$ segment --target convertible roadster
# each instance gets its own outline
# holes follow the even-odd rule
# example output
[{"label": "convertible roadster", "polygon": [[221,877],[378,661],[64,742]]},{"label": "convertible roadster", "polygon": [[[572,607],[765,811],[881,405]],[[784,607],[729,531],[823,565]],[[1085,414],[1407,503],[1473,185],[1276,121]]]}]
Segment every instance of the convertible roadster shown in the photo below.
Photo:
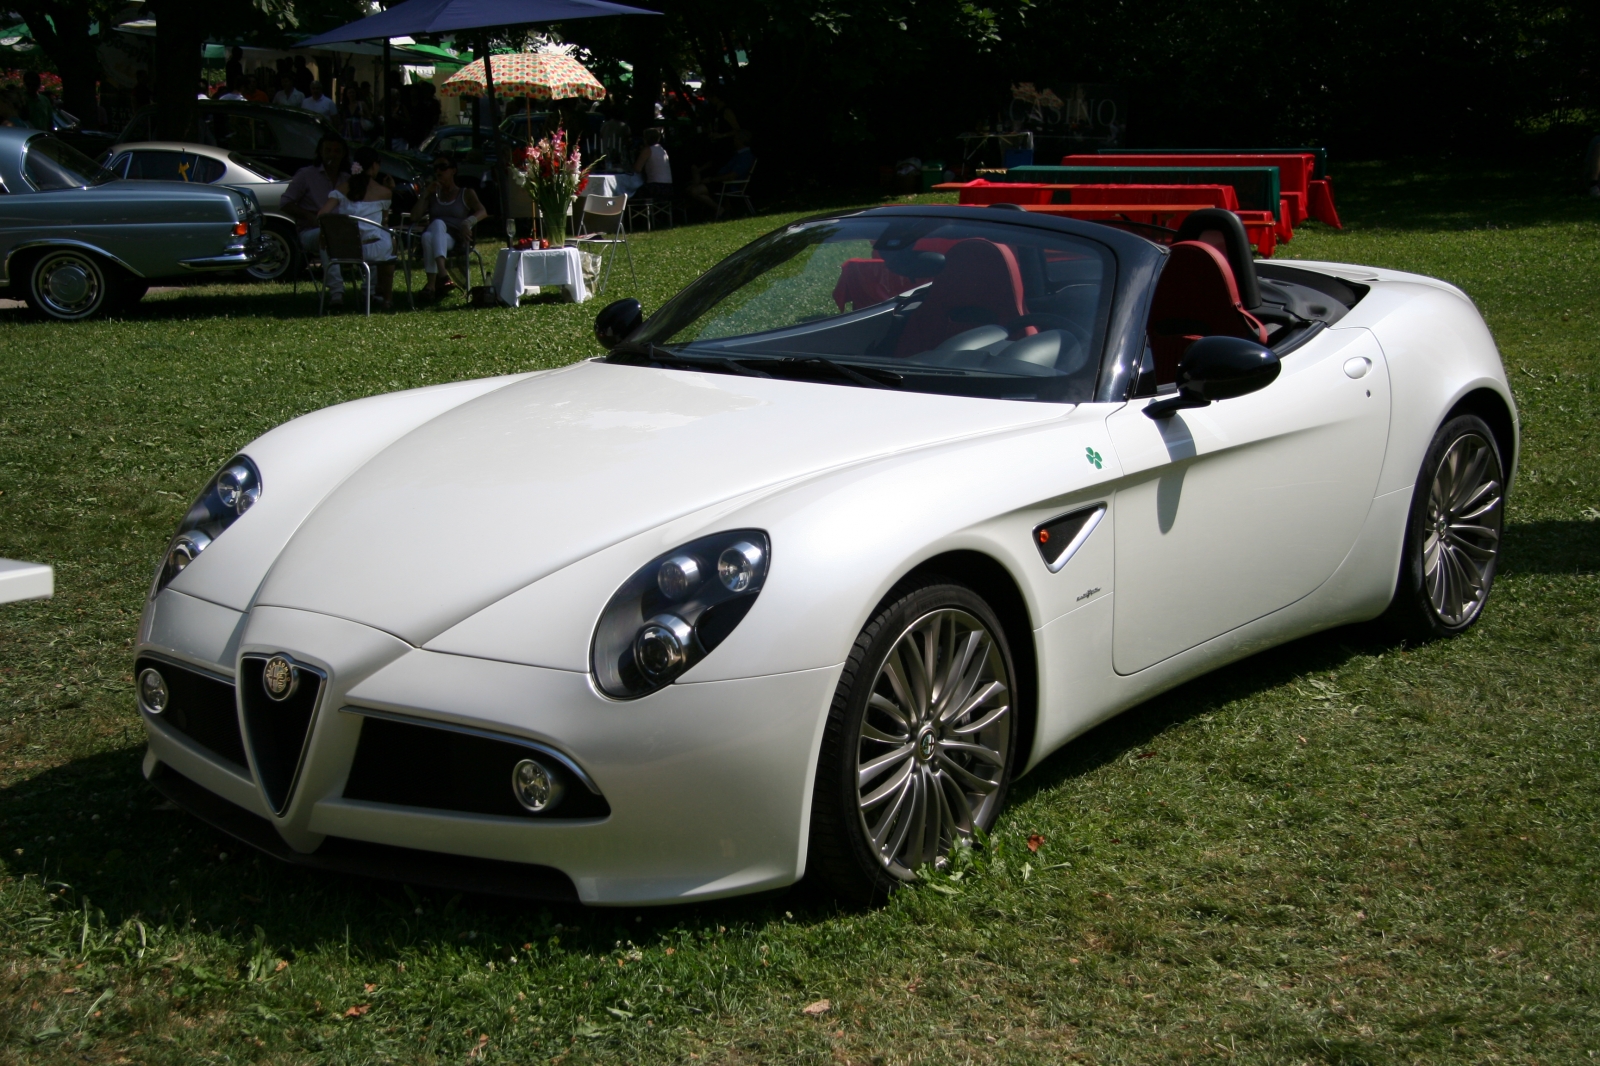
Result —
[{"label": "convertible roadster", "polygon": [[1207,670],[1317,630],[1381,617],[1419,641],[1459,633],[1479,619],[1490,592],[1518,439],[1517,416],[1495,344],[1470,301],[1450,284],[1396,271],[1322,263],[1254,262],[1231,213],[1198,211],[1167,244],[1121,229],[999,207],[886,207],[793,222],[735,252],[645,319],[636,301],[613,303],[596,320],[605,355],[559,369],[381,395],[305,415],[244,446],[205,486],[161,559],[138,634],[135,677],[152,784],[201,818],[289,862],[437,885],[599,904],[667,903],[763,890],[812,874],[849,898],[880,898],[995,821],[1016,778],[1094,724]]}]

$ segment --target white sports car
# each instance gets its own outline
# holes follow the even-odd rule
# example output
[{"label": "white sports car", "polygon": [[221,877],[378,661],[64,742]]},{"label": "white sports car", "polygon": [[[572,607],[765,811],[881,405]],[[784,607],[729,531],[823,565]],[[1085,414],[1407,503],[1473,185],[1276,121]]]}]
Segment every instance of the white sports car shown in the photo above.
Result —
[{"label": "white sports car", "polygon": [[1384,615],[1419,640],[1459,632],[1478,619],[1490,591],[1518,440],[1517,415],[1494,342],[1470,301],[1450,284],[1394,271],[1321,263],[1253,262],[1234,215],[1197,211],[1167,246],[1126,230],[999,207],[879,208],[791,223],[733,254],[645,320],[635,300],[606,307],[595,326],[607,356],[554,370],[382,395],[312,413],[253,440],[206,485],[161,562],[138,633],[136,694],[149,737],[145,774],[173,800],[214,825],[290,862],[438,885],[598,904],[666,903],[771,889],[813,872],[845,896],[877,899],[998,816],[1012,781],[1080,732],[1190,677],[1309,632]]}]

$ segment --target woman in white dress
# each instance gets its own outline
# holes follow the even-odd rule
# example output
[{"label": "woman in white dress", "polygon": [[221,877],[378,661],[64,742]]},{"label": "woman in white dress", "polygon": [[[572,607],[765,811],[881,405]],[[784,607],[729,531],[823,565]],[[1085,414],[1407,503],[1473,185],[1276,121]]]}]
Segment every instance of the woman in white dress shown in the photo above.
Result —
[{"label": "woman in white dress", "polygon": [[[381,173],[379,157],[371,148],[357,150],[350,174],[344,175],[321,209],[318,215],[343,214],[356,218],[361,232],[363,260],[376,264],[376,302],[385,310],[392,309],[392,290],[395,267],[391,234],[386,225],[386,217],[392,196],[391,188]],[[332,301],[336,307],[343,301],[336,294]],[[323,252],[326,270],[326,248]]]}]

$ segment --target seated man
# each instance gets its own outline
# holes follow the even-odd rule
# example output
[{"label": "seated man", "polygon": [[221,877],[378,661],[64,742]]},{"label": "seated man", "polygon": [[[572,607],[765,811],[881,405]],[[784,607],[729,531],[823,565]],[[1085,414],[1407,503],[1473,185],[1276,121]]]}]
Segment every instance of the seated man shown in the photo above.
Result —
[{"label": "seated man", "polygon": [[729,182],[744,181],[748,179],[755,163],[755,158],[749,147],[749,135],[745,130],[738,130],[733,136],[737,150],[717,174],[709,178],[700,178],[699,167],[695,168],[694,180],[687,191],[692,197],[711,208],[716,218],[720,218],[723,213],[711,193],[711,185],[721,186]]},{"label": "seated man", "polygon": [[661,131],[655,127],[645,131],[644,144],[635,161],[634,170],[644,181],[635,194],[637,199],[652,199],[671,200],[673,195],[672,176],[669,156],[662,143]]},{"label": "seated man", "polygon": [[[292,176],[279,205],[296,222],[303,252],[307,255],[319,255],[319,241],[321,233],[318,214],[348,169],[348,153],[344,140],[334,134],[325,134],[318,144],[319,165],[303,167]],[[343,287],[341,274],[337,266],[330,266],[326,276],[331,295],[336,302],[342,299]]]}]

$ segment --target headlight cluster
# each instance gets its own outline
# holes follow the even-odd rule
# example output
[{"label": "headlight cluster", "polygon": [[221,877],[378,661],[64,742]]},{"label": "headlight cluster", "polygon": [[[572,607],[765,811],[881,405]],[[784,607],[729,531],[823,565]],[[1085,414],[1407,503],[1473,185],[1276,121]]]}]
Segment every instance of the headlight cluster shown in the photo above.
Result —
[{"label": "headlight cluster", "polygon": [[759,530],[734,530],[700,538],[654,559],[630,577],[607,604],[594,635],[591,658],[597,685],[608,695],[621,699],[639,698],[669,684],[715,648],[745,616],[761,590],[769,566],[770,548],[766,534]]},{"label": "headlight cluster", "polygon": [[152,595],[160,591],[195,559],[217,537],[252,506],[260,496],[262,483],[258,468],[247,456],[240,455],[233,458],[212,478],[185,517],[170,544],[159,567]]}]

